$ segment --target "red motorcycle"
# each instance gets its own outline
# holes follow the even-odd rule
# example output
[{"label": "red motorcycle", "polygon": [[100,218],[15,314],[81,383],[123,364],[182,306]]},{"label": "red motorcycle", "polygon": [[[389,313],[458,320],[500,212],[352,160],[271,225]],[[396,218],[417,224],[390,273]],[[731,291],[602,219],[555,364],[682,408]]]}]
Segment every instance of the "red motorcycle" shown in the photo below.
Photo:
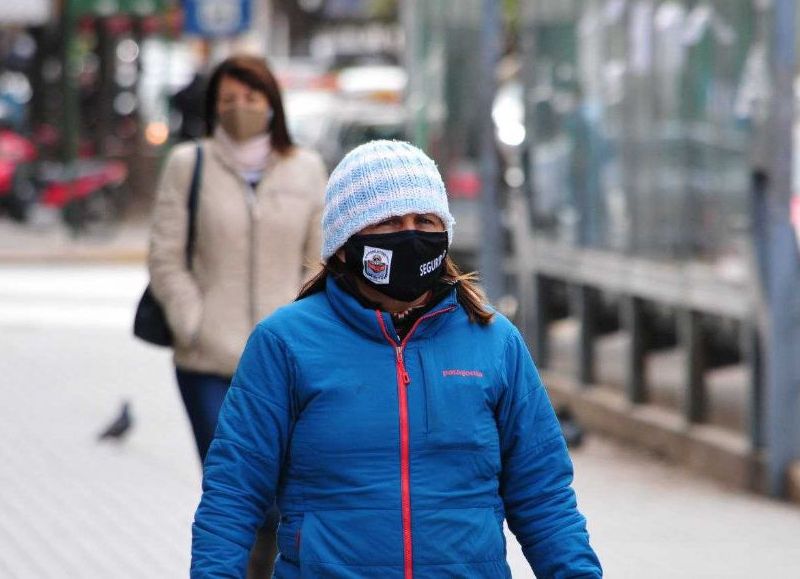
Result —
[{"label": "red motorcycle", "polygon": [[59,209],[65,224],[76,234],[92,226],[112,224],[119,219],[126,197],[125,189],[128,175],[127,165],[121,161],[91,158],[76,160],[72,166],[59,163],[41,163],[37,174],[40,190],[38,203],[45,207]]},{"label": "red motorcycle", "polygon": [[70,164],[48,161],[37,161],[38,151],[34,142],[8,129],[0,129],[0,206],[12,219],[23,222],[28,220],[35,205],[58,210],[67,226],[76,234],[95,225],[107,225],[116,221],[120,216],[126,197],[125,188],[129,170],[124,162],[97,158],[80,158]]},{"label": "red motorcycle", "polygon": [[4,210],[11,218],[21,222],[27,220],[31,207],[36,203],[37,191],[34,181],[34,163],[38,156],[37,149],[32,141],[7,128],[0,128],[0,210]]}]

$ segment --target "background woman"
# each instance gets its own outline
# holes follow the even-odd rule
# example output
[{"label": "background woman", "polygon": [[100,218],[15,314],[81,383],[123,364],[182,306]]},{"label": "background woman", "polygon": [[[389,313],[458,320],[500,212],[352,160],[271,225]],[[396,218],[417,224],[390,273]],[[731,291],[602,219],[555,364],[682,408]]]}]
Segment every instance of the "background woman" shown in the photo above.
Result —
[{"label": "background woman", "polygon": [[502,523],[506,518],[538,578],[601,577],[601,569],[571,487],[572,467],[557,419],[520,334],[509,321],[488,307],[470,275],[462,275],[447,255],[454,228],[444,187],[434,163],[420,150],[401,142],[375,141],[354,149],[335,169],[327,186],[322,256],[328,266],[302,291],[300,299],[259,324],[250,338],[221,414],[219,427],[205,464],[204,491],[193,528],[192,577],[240,577],[260,512],[277,497],[282,515],[275,577],[510,578]]},{"label": "background woman", "polygon": [[[192,426],[200,460],[204,460],[217,424],[218,414],[246,340],[257,321],[292,299],[319,254],[319,225],[327,174],[318,154],[294,146],[289,136],[278,83],[262,58],[235,55],[221,63],[210,77],[206,100],[207,138],[198,143],[204,153],[195,223],[196,236],[190,269],[185,260],[188,220],[187,202],[198,144],[189,143],[174,147],[164,167],[155,207],[148,262],[153,292],[164,308],[174,336],[174,360],[180,392]],[[263,559],[261,571],[252,570],[251,576],[268,576],[273,556],[268,550],[270,539],[267,532],[254,552],[253,566]]]}]

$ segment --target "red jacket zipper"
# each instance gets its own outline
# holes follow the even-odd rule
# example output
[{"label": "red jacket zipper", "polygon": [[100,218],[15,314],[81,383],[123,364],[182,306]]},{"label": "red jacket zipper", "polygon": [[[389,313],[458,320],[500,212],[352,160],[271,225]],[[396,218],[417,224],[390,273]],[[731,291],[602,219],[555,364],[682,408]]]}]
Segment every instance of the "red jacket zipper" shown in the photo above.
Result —
[{"label": "red jacket zipper", "polygon": [[403,534],[404,552],[404,579],[413,579],[413,558],[412,549],[411,518],[409,434],[407,387],[411,380],[405,366],[403,352],[406,344],[420,323],[424,320],[439,314],[451,311],[456,307],[452,306],[447,308],[426,314],[416,321],[400,344],[389,335],[381,312],[377,309],[376,314],[380,328],[388,342],[394,347],[396,356],[396,368],[398,392],[400,431],[401,487],[401,501]]}]

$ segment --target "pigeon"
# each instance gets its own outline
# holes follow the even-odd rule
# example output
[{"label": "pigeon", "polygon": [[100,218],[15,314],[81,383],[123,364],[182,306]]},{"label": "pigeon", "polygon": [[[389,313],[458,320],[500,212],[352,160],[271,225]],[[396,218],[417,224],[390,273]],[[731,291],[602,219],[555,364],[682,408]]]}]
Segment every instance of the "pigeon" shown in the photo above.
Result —
[{"label": "pigeon", "polygon": [[133,422],[130,412],[130,405],[126,400],[122,405],[120,413],[118,416],[103,432],[98,435],[98,440],[104,440],[108,439],[112,440],[121,441],[131,429]]},{"label": "pigeon", "polygon": [[564,437],[569,448],[574,448],[580,446],[583,440],[584,431],[571,412],[568,407],[561,407],[556,411],[556,415],[559,421]]}]

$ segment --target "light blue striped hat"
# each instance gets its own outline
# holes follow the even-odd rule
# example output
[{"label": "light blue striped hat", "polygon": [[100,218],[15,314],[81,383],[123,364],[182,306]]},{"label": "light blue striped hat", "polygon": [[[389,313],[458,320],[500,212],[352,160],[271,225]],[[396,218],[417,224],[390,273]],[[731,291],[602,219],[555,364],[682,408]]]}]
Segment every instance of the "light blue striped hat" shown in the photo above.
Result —
[{"label": "light blue striped hat", "polygon": [[424,152],[408,143],[399,141],[375,140],[359,146],[346,155],[333,171],[327,184],[322,222],[322,259],[327,260],[352,236],[366,227],[380,222],[390,217],[414,213],[433,213],[441,219],[448,233],[448,241],[452,243],[454,219],[449,210],[447,196],[443,181],[434,162]]}]

